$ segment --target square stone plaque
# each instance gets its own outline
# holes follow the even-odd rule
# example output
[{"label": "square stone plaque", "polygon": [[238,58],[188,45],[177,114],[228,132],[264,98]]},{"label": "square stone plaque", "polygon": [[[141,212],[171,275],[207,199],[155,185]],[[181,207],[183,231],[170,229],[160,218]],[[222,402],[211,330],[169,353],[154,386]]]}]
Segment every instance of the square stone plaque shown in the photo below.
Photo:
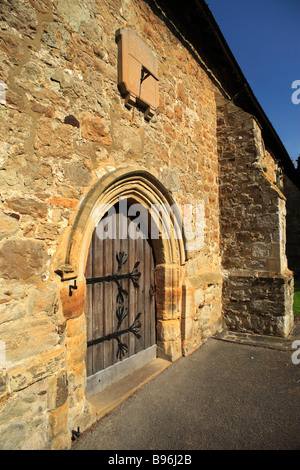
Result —
[{"label": "square stone plaque", "polygon": [[116,41],[118,45],[118,87],[123,97],[125,97],[125,105],[130,109],[133,105],[143,109],[145,114],[145,118],[150,120],[158,106],[159,99],[158,84],[158,62],[155,56],[149,47],[133,32],[124,28],[116,30]]}]

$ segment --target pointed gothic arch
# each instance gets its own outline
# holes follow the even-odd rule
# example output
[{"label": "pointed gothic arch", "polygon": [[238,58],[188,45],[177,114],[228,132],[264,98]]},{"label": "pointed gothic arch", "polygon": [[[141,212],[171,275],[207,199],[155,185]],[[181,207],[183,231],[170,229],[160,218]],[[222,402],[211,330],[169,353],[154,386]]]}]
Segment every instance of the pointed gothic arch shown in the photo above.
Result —
[{"label": "pointed gothic arch", "polygon": [[[178,213],[174,209],[170,214],[169,207],[176,208],[176,204],[170,193],[155,177],[148,172],[139,168],[123,168],[115,171],[103,177],[89,192],[82,201],[74,222],[68,233],[68,237],[64,252],[56,266],[56,272],[61,276],[62,284],[61,295],[63,306],[64,314],[67,319],[79,316],[84,313],[86,290],[86,284],[84,275],[90,242],[95,228],[108,209],[116,204],[120,197],[129,199],[144,206],[149,212],[155,207],[160,209],[152,218],[157,226],[161,221],[162,225],[159,229],[159,237],[152,241],[156,262],[155,273],[157,289],[156,294],[157,316],[157,355],[172,361],[178,359],[182,354],[181,319],[181,302],[182,280],[181,268],[186,260],[185,244],[181,221]],[[164,224],[165,215],[169,217],[170,229],[167,236],[162,236],[162,228]],[[182,236],[178,236],[180,229]]]},{"label": "pointed gothic arch", "polygon": [[[160,181],[148,172],[140,169],[130,169],[126,168],[117,170],[103,177],[89,192],[81,203],[80,208],[70,232],[64,259],[57,267],[56,272],[60,274],[63,280],[74,279],[82,280],[86,261],[88,247],[94,228],[109,207],[117,203],[120,197],[129,198],[141,204],[149,210],[157,205],[163,210],[172,207],[176,207],[175,201]],[[179,217],[179,211],[176,215],[172,211],[170,219],[171,226],[170,237],[161,237],[154,241],[154,250],[158,264],[174,264],[183,265],[186,260],[186,254],[184,246],[184,235]],[[164,218],[162,213],[157,214],[162,222]],[[182,237],[174,237],[181,231]]]}]

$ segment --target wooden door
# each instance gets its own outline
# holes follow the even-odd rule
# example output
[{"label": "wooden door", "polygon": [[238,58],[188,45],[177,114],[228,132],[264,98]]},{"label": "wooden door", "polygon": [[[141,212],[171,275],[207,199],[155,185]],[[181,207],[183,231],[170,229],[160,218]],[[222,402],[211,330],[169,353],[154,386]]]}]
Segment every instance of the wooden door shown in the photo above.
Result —
[{"label": "wooden door", "polygon": [[154,255],[149,238],[136,224],[135,231],[139,233],[139,238],[120,238],[119,229],[121,223],[127,227],[135,222],[121,214],[116,213],[111,215],[107,215],[98,223],[102,226],[115,227],[115,238],[108,237],[104,239],[98,237],[100,225],[95,228],[90,245],[86,267],[87,297],[86,313],[87,325],[87,347],[86,364],[88,377],[108,368],[156,344],[155,307]]}]

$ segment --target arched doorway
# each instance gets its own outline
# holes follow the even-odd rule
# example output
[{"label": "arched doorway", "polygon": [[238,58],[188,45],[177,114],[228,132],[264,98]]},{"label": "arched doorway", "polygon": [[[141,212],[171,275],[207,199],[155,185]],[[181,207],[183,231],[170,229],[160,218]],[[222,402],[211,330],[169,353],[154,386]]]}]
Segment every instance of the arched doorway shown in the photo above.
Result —
[{"label": "arched doorway", "polygon": [[[86,285],[86,306],[85,311],[87,326],[87,351],[86,358],[87,380],[87,392],[90,397],[97,393],[135,368],[139,368],[156,357],[156,319],[155,296],[155,258],[147,225],[141,220],[122,212],[117,203],[105,214],[94,229],[89,249],[85,271]],[[126,199],[126,208],[130,209],[130,205]]]},{"label": "arched doorway", "polygon": [[[75,379],[81,371],[85,370],[85,382],[88,375],[86,367],[87,348],[87,331],[83,332],[82,325],[87,323],[85,313],[87,298],[87,286],[86,279],[89,275],[86,270],[91,243],[95,229],[103,218],[109,209],[117,204],[121,197],[138,204],[146,208],[148,218],[151,213],[151,218],[157,226],[163,227],[165,220],[169,219],[170,229],[169,236],[165,237],[161,228],[157,232],[157,237],[151,241],[155,260],[156,306],[156,353],[157,357],[171,361],[177,360],[182,354],[183,343],[182,328],[182,267],[185,263],[187,258],[184,236],[176,236],[182,228],[174,212],[170,213],[169,208],[176,205],[171,195],[157,179],[147,171],[137,168],[123,168],[108,174],[96,183],[82,200],[78,211],[65,233],[56,257],[55,270],[61,277],[62,282],[60,295],[64,314],[68,326],[67,345],[68,354],[67,365],[70,384],[74,382],[74,391],[70,385],[70,392],[74,406],[79,400],[76,391]],[[70,352],[68,345],[76,347],[76,356],[70,348]],[[111,365],[103,369],[109,374]],[[103,336],[114,333],[114,328],[108,333]],[[130,364],[131,356],[125,359]],[[129,267],[131,272],[134,265]],[[138,261],[132,259],[131,263]]]}]

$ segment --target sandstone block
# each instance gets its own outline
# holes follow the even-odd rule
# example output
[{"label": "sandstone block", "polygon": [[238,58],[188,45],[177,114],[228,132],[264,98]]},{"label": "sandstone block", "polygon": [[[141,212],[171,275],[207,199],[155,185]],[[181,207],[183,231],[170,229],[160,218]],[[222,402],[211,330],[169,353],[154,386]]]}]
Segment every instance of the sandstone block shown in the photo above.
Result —
[{"label": "sandstone block", "polygon": [[77,32],[79,31],[81,23],[89,21],[91,16],[89,10],[83,5],[75,0],[71,0],[67,3],[63,0],[57,0],[57,13],[62,22],[68,24],[70,28]]},{"label": "sandstone block", "polygon": [[63,52],[66,48],[66,41],[71,41],[71,36],[64,26],[58,23],[48,23],[44,28],[42,35],[42,41],[46,44],[52,47],[59,49]]},{"label": "sandstone block", "polygon": [[40,316],[41,317],[16,320],[8,331],[5,324],[0,326],[0,330],[2,341],[4,341],[6,346],[6,355],[7,367],[12,367],[12,365],[28,358],[36,356],[37,357],[48,349],[53,348],[58,342],[59,338],[54,325],[50,319]]},{"label": "sandstone block", "polygon": [[12,450],[16,449],[19,443],[23,441],[26,435],[26,428],[25,424],[22,424],[17,422],[13,422],[7,426],[3,427],[0,426],[0,450]]},{"label": "sandstone block", "polygon": [[63,164],[62,165],[62,166],[64,170],[64,175],[66,180],[72,185],[76,187],[80,186],[83,187],[89,186],[92,180],[90,172],[87,168],[84,167],[84,165],[78,162],[68,162]]},{"label": "sandstone block", "polygon": [[8,21],[10,25],[22,34],[32,39],[33,39],[36,33],[37,23],[37,17],[36,13],[30,6],[30,5],[25,3],[16,1],[17,0],[10,1],[6,0],[2,0],[0,6],[0,20]]},{"label": "sandstone block", "polygon": [[64,370],[63,372],[59,374],[56,380],[56,395],[55,408],[59,408],[65,404],[68,398],[68,383],[66,373]]},{"label": "sandstone block", "polygon": [[56,309],[55,305],[56,299],[56,292],[54,289],[52,290],[33,289],[29,295],[28,310],[28,315],[36,316],[44,312],[48,314],[48,315],[52,315],[56,313]]},{"label": "sandstone block", "polygon": [[157,342],[157,349],[158,357],[174,362],[181,357],[182,354],[181,341],[179,338],[178,340],[172,341]]},{"label": "sandstone block", "polygon": [[[24,57],[25,51],[25,47],[24,42],[13,28],[5,29],[0,31],[0,36],[2,40],[0,46],[0,50],[4,52],[8,60],[11,65],[19,65]],[[3,13],[0,13],[0,14],[3,19]]]},{"label": "sandstone block", "polygon": [[51,240],[53,241],[57,239],[59,235],[59,227],[55,226],[54,224],[48,223],[42,223],[44,224],[39,225],[36,234],[36,238],[43,240]]},{"label": "sandstone block", "polygon": [[8,240],[3,242],[0,248],[0,270],[4,279],[21,279],[26,280],[34,276],[39,276],[44,272],[46,263],[48,258],[44,244],[38,241],[30,240],[15,239],[13,240]]},{"label": "sandstone block", "polygon": [[196,307],[197,308],[198,308],[203,305],[204,299],[204,293],[202,289],[196,289],[194,295],[194,303]]},{"label": "sandstone block", "polygon": [[66,426],[65,430],[57,435],[52,437],[50,445],[50,450],[68,450],[70,449],[71,437],[70,432]]},{"label": "sandstone block", "polygon": [[170,289],[172,288],[165,289],[161,289],[156,286],[156,302],[157,312],[158,318],[162,318],[166,319],[175,318],[179,316],[180,309],[181,289],[177,288],[178,289]]},{"label": "sandstone block", "polygon": [[193,287],[188,287],[187,285],[183,285],[182,294],[182,306],[183,304],[182,313],[183,318],[192,318],[194,315],[195,306],[194,302],[195,290]]},{"label": "sandstone block", "polygon": [[108,146],[112,144],[111,135],[110,137],[109,131],[107,127],[104,123],[102,118],[98,116],[94,116],[91,112],[83,115],[80,121],[81,124],[82,134],[83,137],[93,142],[101,143]]},{"label": "sandstone block", "polygon": [[73,199],[57,196],[51,196],[51,198],[49,200],[50,204],[64,208],[68,208],[73,209],[77,207],[78,203],[79,202],[75,199]]},{"label": "sandstone block", "polygon": [[11,392],[15,392],[23,388],[27,387],[48,377],[57,373],[57,371],[62,370],[65,366],[65,360],[66,360],[64,348],[58,348],[48,352],[39,354],[34,359],[30,358],[24,358],[23,363],[12,367],[7,370],[7,375]]},{"label": "sandstone block", "polygon": [[190,317],[189,318],[185,318],[182,322],[182,329],[181,334],[182,332],[182,339],[183,337],[186,344],[193,336],[194,330],[194,319]]},{"label": "sandstone block", "polygon": [[70,371],[77,369],[81,366],[84,361],[86,353],[86,332],[84,332],[78,336],[72,337],[67,337],[66,343],[68,352],[67,361],[68,359],[68,367]]},{"label": "sandstone block", "polygon": [[[72,291],[72,297],[70,294],[69,286],[64,286],[61,290],[61,301],[62,303],[64,316],[68,319],[80,316],[84,311],[86,303],[86,282],[82,282],[77,285],[77,289]],[[74,281],[70,281],[70,285],[73,285]]]},{"label": "sandstone block", "polygon": [[85,333],[86,329],[86,319],[84,314],[81,315],[77,317],[73,317],[67,320],[67,336],[70,337],[74,337],[82,334]]},{"label": "sandstone block", "polygon": [[157,324],[157,331],[161,340],[166,342],[173,341],[177,340],[180,336],[180,324],[179,320],[169,320],[167,321],[158,321]]},{"label": "sandstone block", "polygon": [[6,375],[3,370],[1,371],[0,372],[0,403],[8,399],[9,394],[8,385]]},{"label": "sandstone block", "polygon": [[18,232],[19,228],[19,224],[15,218],[5,214],[0,214],[0,240],[3,238],[7,238],[13,235]]},{"label": "sandstone block", "polygon": [[49,424],[52,436],[56,436],[61,433],[64,432],[67,427],[68,415],[68,402],[65,403],[65,404],[55,410],[49,412]]},{"label": "sandstone block", "polygon": [[6,200],[6,205],[11,209],[19,213],[20,214],[24,214],[32,216],[34,218],[46,218],[48,210],[47,206],[44,202],[35,200],[36,199],[28,198],[16,197],[14,198],[10,198]]},{"label": "sandstone block", "polygon": [[157,265],[155,270],[155,274],[156,284],[159,285],[166,287],[164,288],[169,288],[178,287],[179,285],[181,273],[181,267],[176,265],[167,264],[163,265]]}]

